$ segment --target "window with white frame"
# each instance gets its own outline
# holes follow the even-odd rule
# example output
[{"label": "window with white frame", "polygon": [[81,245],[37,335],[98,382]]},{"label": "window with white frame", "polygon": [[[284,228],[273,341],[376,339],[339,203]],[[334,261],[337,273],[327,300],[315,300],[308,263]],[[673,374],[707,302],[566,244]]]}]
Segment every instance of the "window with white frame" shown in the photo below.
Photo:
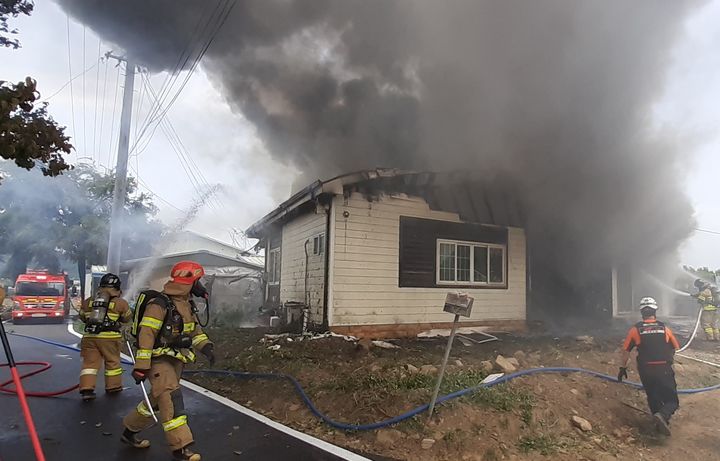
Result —
[{"label": "window with white frame", "polygon": [[281,263],[280,256],[280,248],[276,248],[269,251],[268,260],[268,264],[267,268],[268,272],[268,284],[280,284]]},{"label": "window with white frame", "polygon": [[496,285],[501,286],[505,285],[506,261],[506,247],[502,245],[437,239],[437,263],[436,280],[438,285]]},{"label": "window with white frame", "polygon": [[325,248],[325,233],[320,233],[313,238],[313,255],[320,255],[324,254]]}]

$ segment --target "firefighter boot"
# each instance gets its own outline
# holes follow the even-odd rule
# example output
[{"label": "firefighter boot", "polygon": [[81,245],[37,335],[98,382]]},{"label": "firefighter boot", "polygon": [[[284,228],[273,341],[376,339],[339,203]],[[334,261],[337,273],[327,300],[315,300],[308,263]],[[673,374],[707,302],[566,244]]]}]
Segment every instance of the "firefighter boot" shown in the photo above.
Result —
[{"label": "firefighter boot", "polygon": [[192,451],[188,446],[181,449],[173,451],[173,461],[201,461],[201,455]]},{"label": "firefighter boot", "polygon": [[135,448],[139,448],[141,449],[150,447],[150,441],[145,439],[141,439],[137,438],[137,432],[133,432],[126,428],[123,433],[121,437],[121,442],[129,445]]},{"label": "firefighter boot", "polygon": [[653,418],[657,432],[661,434],[666,436],[670,436],[671,434],[670,430],[669,425],[664,416],[659,413],[654,413]]},{"label": "firefighter boot", "polygon": [[83,402],[89,402],[95,400],[96,396],[95,392],[92,390],[82,390],[81,392],[80,390],[81,397]]}]

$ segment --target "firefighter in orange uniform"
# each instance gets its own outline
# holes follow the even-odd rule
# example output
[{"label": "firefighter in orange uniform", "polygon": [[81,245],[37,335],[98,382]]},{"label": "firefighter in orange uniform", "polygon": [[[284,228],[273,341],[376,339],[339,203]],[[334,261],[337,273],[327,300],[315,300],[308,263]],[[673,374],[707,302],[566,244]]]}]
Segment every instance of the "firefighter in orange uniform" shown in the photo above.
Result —
[{"label": "firefighter in orange uniform", "polygon": [[[135,320],[138,324],[136,363],[132,374],[138,384],[148,379],[151,386],[150,401],[164,430],[167,442],[173,452],[173,460],[199,461],[202,457],[191,450],[193,436],[187,422],[182,392],[179,382],[184,365],[195,361],[195,348],[205,355],[212,365],[215,359],[213,345],[198,324],[192,296],[207,298],[207,292],[200,282],[204,272],[202,266],[194,262],[182,261],[172,268],[170,281],[166,283],[162,292],[156,298],[149,300],[143,312],[136,312]],[[125,428],[121,441],[137,448],[148,448],[151,442],[137,437],[137,433],[153,424],[152,415],[143,400],[123,421]]]},{"label": "firefighter in orange uniform", "polygon": [[107,394],[116,394],[122,391],[122,371],[120,358],[122,343],[121,326],[130,322],[132,318],[132,313],[127,302],[121,296],[121,281],[118,276],[108,273],[101,278],[98,291],[94,298],[89,298],[85,300],[79,313],[79,319],[85,323],[85,332],[80,344],[82,363],[79,381],[79,390],[83,401],[93,401],[96,396],[95,391],[97,375],[104,362],[105,388]]},{"label": "firefighter in orange uniform", "polygon": [[657,303],[654,298],[644,297],[640,303],[642,321],[633,326],[629,331],[624,343],[621,358],[621,365],[618,377],[620,383],[627,375],[627,363],[632,349],[637,348],[637,367],[640,378],[647,396],[648,403],[658,432],[670,436],[669,422],[671,417],[679,407],[679,402],[674,371],[672,366],[675,352],[679,347],[678,342],[670,328],[656,319]]}]

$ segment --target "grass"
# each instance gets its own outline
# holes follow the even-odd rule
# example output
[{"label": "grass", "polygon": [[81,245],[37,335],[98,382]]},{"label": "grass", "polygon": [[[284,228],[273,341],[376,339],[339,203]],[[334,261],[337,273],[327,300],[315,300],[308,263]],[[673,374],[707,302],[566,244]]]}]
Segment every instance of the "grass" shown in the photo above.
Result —
[{"label": "grass", "polygon": [[520,451],[527,454],[534,451],[546,456],[556,453],[560,448],[564,448],[566,444],[562,442],[555,437],[550,435],[538,434],[539,435],[525,436],[521,437],[517,444]]},{"label": "grass", "polygon": [[470,402],[492,408],[499,411],[506,412],[519,411],[522,421],[528,426],[532,421],[532,409],[534,402],[534,396],[526,391],[503,384],[489,388],[480,388],[469,396]]}]

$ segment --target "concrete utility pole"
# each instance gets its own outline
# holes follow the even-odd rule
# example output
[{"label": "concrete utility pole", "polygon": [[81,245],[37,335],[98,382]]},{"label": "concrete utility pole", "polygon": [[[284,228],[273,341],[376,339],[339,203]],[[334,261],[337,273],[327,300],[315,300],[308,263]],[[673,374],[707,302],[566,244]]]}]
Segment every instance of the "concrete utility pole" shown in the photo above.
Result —
[{"label": "concrete utility pole", "polygon": [[113,198],[107,261],[107,271],[119,275],[120,271],[121,251],[123,232],[124,203],[127,189],[127,169],[129,150],[129,140],[134,86],[135,66],[133,60],[118,57],[108,53],[107,56],[125,62],[126,68],[119,138],[117,161],[115,172],[116,176]]}]

